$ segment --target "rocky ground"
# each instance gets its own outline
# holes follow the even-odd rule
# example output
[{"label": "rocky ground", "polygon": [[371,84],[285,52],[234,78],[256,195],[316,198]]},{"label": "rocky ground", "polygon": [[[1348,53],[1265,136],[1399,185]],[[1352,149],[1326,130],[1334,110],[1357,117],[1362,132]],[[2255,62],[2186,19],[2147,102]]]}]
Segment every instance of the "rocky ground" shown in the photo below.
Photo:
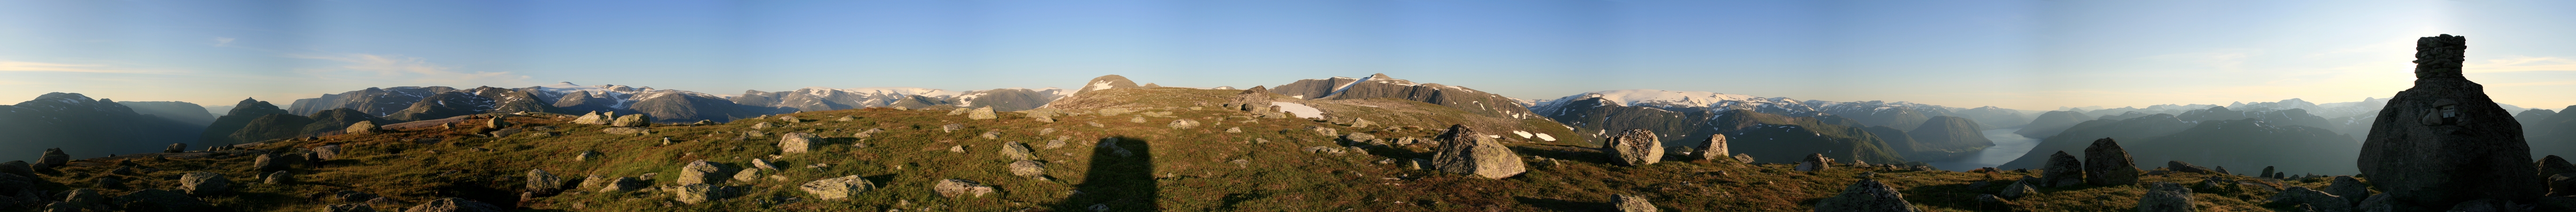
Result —
[{"label": "rocky ground", "polygon": [[[1744,164],[1724,157],[1714,162],[1683,152],[1662,155],[1660,160],[1623,159],[1584,140],[1545,141],[1518,137],[1498,128],[1533,128],[1513,121],[1475,118],[1448,107],[1363,100],[1299,101],[1322,108],[1373,108],[1381,114],[1339,114],[1371,121],[1292,118],[1270,111],[1230,109],[1233,91],[1153,88],[1104,90],[1161,96],[1116,104],[1070,105],[1074,109],[1009,112],[941,107],[909,109],[882,108],[796,113],[716,124],[619,127],[639,124],[616,118],[556,114],[478,115],[436,124],[395,124],[403,127],[355,127],[343,134],[246,144],[203,151],[125,155],[0,167],[0,207],[10,211],[74,210],[189,211],[453,211],[506,210],[569,211],[1203,211],[1226,210],[1259,211],[1790,211],[1907,208],[1934,211],[2126,211],[2140,208],[2189,207],[2204,211],[2292,210],[2329,204],[2292,191],[2336,190],[2334,177],[2268,178],[2206,172],[2150,170],[2133,184],[2042,186],[2040,170],[1941,171],[1919,166],[1871,165],[1814,161],[1802,172],[1798,164]],[[1474,154],[1473,162],[1515,158],[1524,172],[1477,172],[1498,164],[1478,164],[1465,172],[1499,174],[1500,180],[1443,170],[1442,144],[1475,136],[1442,137],[1454,122],[1478,122],[1485,139],[1505,147],[1511,155]]]}]

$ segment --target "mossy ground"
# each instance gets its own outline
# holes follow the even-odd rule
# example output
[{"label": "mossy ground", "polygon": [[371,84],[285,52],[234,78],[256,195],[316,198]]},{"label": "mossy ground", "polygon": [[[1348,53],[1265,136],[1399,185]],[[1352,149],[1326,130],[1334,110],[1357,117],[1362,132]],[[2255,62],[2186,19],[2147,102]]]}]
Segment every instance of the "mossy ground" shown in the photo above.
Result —
[{"label": "mossy ground", "polygon": [[[195,170],[228,175],[238,192],[203,197],[228,209],[240,211],[309,211],[341,201],[313,198],[312,194],[349,190],[379,194],[414,204],[452,196],[535,211],[1013,211],[1089,211],[1096,204],[1114,211],[1606,211],[1615,194],[1641,195],[1667,211],[1808,211],[1819,199],[1834,196],[1866,172],[1904,192],[1907,200],[1933,211],[2128,211],[2142,192],[2139,186],[2043,188],[2038,196],[2017,200],[2018,207],[1988,207],[1972,201],[1979,194],[1994,194],[2026,172],[1978,173],[1943,171],[1868,170],[1846,166],[1819,172],[1795,172],[1786,164],[1745,165],[1708,161],[1673,161],[1638,167],[1610,165],[1606,154],[1580,146],[1583,140],[1509,143],[1529,163],[1529,172],[1499,180],[1409,168],[1405,161],[1432,156],[1427,145],[1392,146],[1362,145],[1365,152],[1338,154],[1302,151],[1309,147],[1349,148],[1312,127],[1368,133],[1384,139],[1432,137],[1449,117],[1432,117],[1454,109],[1426,104],[1369,104],[1390,112],[1370,116],[1384,125],[1361,128],[1308,119],[1253,117],[1250,113],[1196,106],[1188,101],[1158,101],[1124,114],[1091,113],[1055,116],[1055,122],[1038,122],[1018,113],[1002,113],[999,119],[977,120],[933,110],[865,109],[795,113],[802,123],[771,119],[749,119],[707,126],[655,126],[651,135],[602,134],[606,126],[570,124],[571,116],[547,114],[509,118],[520,129],[553,128],[497,138],[474,135],[487,129],[413,129],[374,135],[333,135],[316,139],[270,142],[244,150],[214,153],[202,158],[145,159],[148,155],[93,159],[43,175],[40,189],[94,188],[91,179],[106,175],[118,159],[159,170],[128,177],[130,187],[98,188],[111,195],[142,189],[176,189],[176,176]],[[542,169],[570,180],[596,175],[614,178],[657,173],[654,186],[671,186],[684,163],[701,159],[745,169],[753,158],[767,159],[783,170],[754,180],[721,183],[746,188],[743,195],[702,204],[679,203],[663,191],[603,192],[580,189],[553,196],[519,199],[528,169]],[[290,152],[330,144],[344,145],[344,158],[291,168],[300,184],[260,184],[250,165],[258,152]],[[2203,211],[2263,211],[2260,201],[2271,194],[2256,188],[2200,191],[2195,197]],[[880,187],[843,200],[821,200],[795,188],[809,180],[859,175]],[[1004,142],[1027,143],[1044,163],[1051,180],[1012,176],[1004,166],[1014,161],[999,153]],[[941,198],[929,188],[942,179],[969,179],[996,187],[998,192],[980,197]],[[781,154],[778,133],[808,132],[824,137],[812,152]],[[2194,184],[2211,175],[2145,176],[2144,181]],[[1111,138],[1135,154],[1122,156],[1098,146]],[[1195,119],[1201,125],[1184,129],[1168,126],[1176,119]],[[583,150],[603,153],[597,160],[574,160]],[[1171,98],[1228,94],[1179,92]],[[2295,186],[2322,187],[2323,182],[2287,182]],[[853,134],[871,129],[885,130],[863,138]],[[964,130],[942,131],[946,124],[963,124]],[[1066,138],[1062,147],[1045,147],[1057,138]],[[746,131],[760,131],[769,136],[745,136]],[[752,129],[758,123],[770,123],[774,128]],[[382,205],[378,209],[394,209],[411,205]],[[994,139],[981,137],[987,131],[999,133]],[[1969,188],[1982,180],[1993,186]],[[1318,107],[1368,107],[1349,104]]]}]

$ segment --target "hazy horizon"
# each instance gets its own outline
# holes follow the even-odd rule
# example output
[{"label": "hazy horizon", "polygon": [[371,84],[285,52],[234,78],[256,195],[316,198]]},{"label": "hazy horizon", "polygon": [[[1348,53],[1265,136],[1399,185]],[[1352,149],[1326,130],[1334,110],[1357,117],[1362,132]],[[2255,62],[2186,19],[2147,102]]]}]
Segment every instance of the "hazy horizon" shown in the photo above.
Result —
[{"label": "hazy horizon", "polygon": [[429,86],[518,88],[563,82],[643,86],[729,95],[745,90],[784,91],[807,87],[919,87],[962,91],[1014,87],[1079,88],[1083,80],[1110,73],[1171,87],[1274,86],[1304,79],[1383,73],[1412,81],[1462,86],[1516,98],[1546,100],[1591,91],[1634,89],[1697,91],[1829,101],[1903,101],[1958,107],[1996,106],[2024,110],[2273,101],[2298,98],[2319,104],[2385,97],[2410,86],[2414,38],[2448,33],[2469,37],[2467,73],[2500,103],[2549,110],[2576,104],[2564,91],[2576,90],[2576,39],[2572,26],[2576,15],[2545,8],[2576,8],[2576,1],[2178,1],[2136,2],[1988,1],[1934,2],[1460,1],[1152,1],[1062,2],[974,1],[763,2],[451,1],[0,1],[0,104],[22,101],[53,91],[126,101],[179,101],[222,107],[246,97],[279,103],[371,87]]}]

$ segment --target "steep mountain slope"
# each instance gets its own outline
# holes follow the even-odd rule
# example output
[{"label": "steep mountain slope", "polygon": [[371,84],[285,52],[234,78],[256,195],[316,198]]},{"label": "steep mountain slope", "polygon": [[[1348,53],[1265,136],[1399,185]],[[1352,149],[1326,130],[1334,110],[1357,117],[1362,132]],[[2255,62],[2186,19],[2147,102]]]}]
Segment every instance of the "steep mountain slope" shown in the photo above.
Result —
[{"label": "steep mountain slope", "polygon": [[1996,167],[2006,169],[2036,169],[2045,163],[2049,156],[2060,150],[2073,154],[2079,154],[2096,139],[2107,138],[2123,141],[2124,146],[2138,144],[2134,141],[2148,141],[2154,138],[2166,136],[2192,128],[2195,124],[2183,121],[2170,114],[2155,114],[2134,118],[2114,120],[2108,119],[2101,119],[2086,121],[2068,129],[2055,136],[2044,139],[2036,146],[2018,158]]},{"label": "steep mountain slope", "polygon": [[[1908,161],[1890,146],[1891,142],[1911,142],[1902,131],[1889,128],[1879,132],[1870,130],[1883,127],[1862,127],[1854,120],[1833,116],[1797,117],[1757,112],[1751,109],[1739,109],[1727,111],[1711,111],[1688,107],[1677,107],[1672,104],[1636,104],[1649,106],[1624,106],[1623,102],[1612,100],[1604,96],[1588,96],[1584,99],[1549,101],[1538,112],[1574,128],[1575,132],[1594,137],[1607,137],[1606,133],[1629,129],[1647,129],[1660,133],[1666,146],[1701,148],[1697,142],[1713,136],[1726,136],[1734,153],[1751,154],[1758,162],[1793,163],[1806,154],[1821,153],[1836,158],[1856,158],[1873,163],[1902,163]],[[1660,106],[1687,109],[1680,112],[1652,106]],[[1759,107],[1736,104],[1728,107]]]},{"label": "steep mountain slope", "polygon": [[691,122],[703,120],[726,121],[743,118],[749,118],[769,114],[749,110],[751,109],[716,96],[693,92],[676,90],[653,90],[639,93],[630,109],[636,112],[645,114],[659,122]]},{"label": "steep mountain slope", "polygon": [[2359,174],[2359,170],[2351,160],[2360,156],[2361,143],[2348,136],[2314,127],[2298,125],[2286,125],[2259,119],[2203,121],[2191,128],[2166,136],[2134,142],[2123,142],[2124,149],[2128,150],[2134,160],[2143,163],[2170,161],[2183,161],[2207,167],[2237,167],[2233,170],[2250,170],[2254,167],[2278,167],[2281,172],[2335,175]]},{"label": "steep mountain slope", "polygon": [[296,138],[308,135],[305,130],[306,127],[312,125],[315,121],[309,117],[299,116],[291,114],[269,114],[252,120],[228,136],[232,140],[247,142],[258,142],[279,139],[287,139]]},{"label": "steep mountain slope", "polygon": [[1923,161],[1943,160],[1976,152],[1996,145],[1983,135],[1981,125],[1967,118],[1946,116],[1931,117],[1914,130],[1906,132],[1914,143],[1891,143],[1909,159]]},{"label": "steep mountain slope", "polygon": [[1518,100],[1459,86],[1442,85],[1435,83],[1419,83],[1389,77],[1381,73],[1362,78],[1335,77],[1327,79],[1307,79],[1272,87],[1271,92],[1302,99],[1331,100],[1382,98],[1395,98],[1447,106],[1479,115],[1521,119],[1535,119],[1540,118],[1530,112],[1530,105],[1524,105]]},{"label": "steep mountain slope", "polygon": [[227,145],[252,142],[256,141],[244,141],[233,138],[232,135],[244,128],[256,119],[273,114],[287,114],[291,111],[282,109],[267,102],[254,99],[247,98],[236,104],[232,110],[203,129],[197,142],[210,145]]},{"label": "steep mountain slope", "polygon": [[1841,116],[1859,121],[1863,124],[1873,126],[1887,126],[1899,129],[1914,129],[1919,127],[1933,116],[1947,116],[1947,110],[1937,110],[1938,106],[1932,106],[1903,102],[1866,101],[1862,102],[1830,102],[1814,100],[1809,100],[1809,104],[1818,105],[1819,112]]},{"label": "steep mountain slope", "polygon": [[2531,146],[2535,157],[2544,157],[2548,155],[2556,155],[2564,157],[2576,157],[2576,111],[2576,106],[2569,106],[2544,119],[2516,119],[2526,127],[2527,141]]},{"label": "steep mountain slope", "polygon": [[0,153],[0,157],[22,158],[31,161],[37,158],[39,151],[49,148],[61,148],[67,153],[80,157],[87,157],[148,152],[157,152],[167,145],[174,143],[191,143],[202,128],[194,124],[184,123],[151,115],[140,114],[126,106],[108,99],[94,99],[78,93],[47,93],[34,99],[11,105],[0,105],[0,150],[16,150]]},{"label": "steep mountain slope", "polygon": [[2015,131],[2016,134],[2031,138],[2047,138],[2058,134],[2066,129],[2074,126],[2088,120],[2093,120],[2093,118],[2082,113],[2074,111],[2049,111],[2039,116],[2020,129]]},{"label": "steep mountain slope", "polygon": [[129,101],[127,102],[116,102],[134,110],[137,114],[151,115],[170,120],[195,125],[207,125],[214,121],[215,115],[209,113],[207,108],[193,103],[172,101],[135,102]]},{"label": "steep mountain slope", "polygon": [[750,110],[772,113],[783,113],[799,111],[819,111],[877,107],[899,107],[918,108],[937,105],[948,105],[964,107],[994,107],[998,111],[1016,111],[1036,108],[1056,99],[1064,97],[1066,90],[1058,88],[1029,89],[1025,88],[1009,88],[961,92],[924,88],[891,87],[840,89],[811,87],[792,91],[773,92],[747,91],[741,95],[730,98],[734,103],[755,108]]},{"label": "steep mountain slope", "polygon": [[351,125],[360,122],[369,122],[380,125],[398,123],[394,121],[369,115],[353,109],[341,108],[320,112],[311,117],[312,122],[303,126],[300,133],[306,135],[335,134],[341,132]]},{"label": "steep mountain slope", "polygon": [[459,89],[442,86],[416,87],[404,87],[380,88],[371,87],[366,89],[335,94],[325,94],[320,97],[294,100],[287,109],[290,114],[307,115],[330,109],[343,108],[350,108],[378,116],[390,116],[396,112],[410,108],[416,103],[427,97],[441,93],[456,91]]},{"label": "steep mountain slope", "polygon": [[493,109],[497,102],[493,99],[486,97],[463,92],[445,92],[432,95],[414,103],[409,107],[386,116],[387,119],[413,121],[439,119],[458,116],[484,113]]},{"label": "steep mountain slope", "polygon": [[1966,118],[1976,122],[1989,129],[2016,128],[2023,127],[2031,123],[2035,117],[2026,114],[2019,110],[2008,109],[1992,106],[1980,107],[1952,112],[1952,116]]}]

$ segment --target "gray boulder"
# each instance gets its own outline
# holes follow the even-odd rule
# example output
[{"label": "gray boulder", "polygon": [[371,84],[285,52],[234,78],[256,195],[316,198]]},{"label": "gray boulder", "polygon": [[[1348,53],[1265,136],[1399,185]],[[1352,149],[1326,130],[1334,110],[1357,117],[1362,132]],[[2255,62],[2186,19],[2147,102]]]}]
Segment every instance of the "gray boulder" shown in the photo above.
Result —
[{"label": "gray boulder", "polygon": [[2364,140],[2357,167],[2381,191],[2386,192],[2388,205],[2399,211],[2437,210],[2471,200],[2490,199],[2514,202],[2529,202],[2543,195],[2546,187],[2536,169],[2529,164],[2531,149],[2518,122],[2484,93],[2483,86],[2467,79],[2460,70],[2465,59],[2465,37],[2446,35],[2418,38],[2414,87],[2395,94],[2379,112]]},{"label": "gray boulder", "polygon": [[592,111],[575,119],[572,123],[579,124],[603,125],[608,124],[607,118],[602,117],[602,115],[596,111]]},{"label": "gray boulder", "polygon": [[611,126],[616,127],[646,127],[651,125],[649,116],[645,114],[631,114],[629,115],[621,116],[611,123]]},{"label": "gray boulder", "polygon": [[795,153],[802,153],[810,151],[815,144],[816,136],[812,134],[800,132],[793,132],[789,133],[780,134],[781,140],[778,145],[782,154]]},{"label": "gray boulder", "polygon": [[2138,201],[2136,207],[2139,212],[2184,212],[2195,211],[2192,205],[2192,190],[2183,185],[2165,182],[2156,182],[2147,185],[2147,191]]},{"label": "gray boulder", "polygon": [[2138,183],[2138,177],[2140,173],[2130,155],[2114,140],[2110,138],[2102,138],[2094,141],[2085,151],[2087,155],[2084,162],[2085,182],[2094,185],[2101,186],[2132,185]]},{"label": "gray boulder", "polygon": [[1660,210],[1650,203],[1648,199],[1643,197],[1623,194],[1619,194],[1614,196],[1616,200],[1616,209],[1621,212],[1656,212]]},{"label": "gray boulder", "polygon": [[1737,154],[1733,157],[1739,162],[1746,164],[1750,164],[1755,163],[1754,157],[1753,157],[1748,154]]},{"label": "gray boulder", "polygon": [[287,163],[281,161],[281,157],[273,154],[261,154],[256,157],[252,166],[256,170],[265,171],[282,170],[287,169]]},{"label": "gray boulder", "polygon": [[1487,136],[1464,125],[1452,125],[1448,131],[1434,139],[1441,144],[1436,148],[1433,162],[1440,171],[1455,173],[1470,174],[1489,179],[1499,179],[1518,175],[1526,171],[1525,165],[1516,153]]},{"label": "gray boulder", "polygon": [[34,169],[31,168],[31,164],[24,161],[10,161],[6,162],[0,162],[0,173],[15,174],[21,176],[36,176]]},{"label": "gray boulder", "polygon": [[2041,177],[2042,181],[2040,185],[2052,187],[2061,187],[2085,184],[2082,161],[2064,151],[2059,151],[2049,157],[2050,158],[2041,169]]},{"label": "gray boulder", "polygon": [[1908,212],[1920,210],[1903,199],[1903,195],[1893,188],[1873,179],[1862,179],[1852,185],[1848,186],[1839,195],[1820,200],[1815,207],[1815,211],[1820,212]]},{"label": "gray boulder", "polygon": [[338,159],[342,153],[340,145],[322,145],[324,146],[315,147],[311,149],[319,159],[326,160],[331,160]]},{"label": "gray boulder", "polygon": [[2000,193],[2002,197],[2013,199],[2019,199],[2032,196],[2037,194],[2035,186],[2030,183],[2036,183],[2036,178],[2026,178],[2022,180],[2018,180],[2006,187],[2004,191]]},{"label": "gray boulder", "polygon": [[1036,177],[1045,176],[1046,172],[1044,166],[1044,162],[1029,160],[1021,160],[1011,163],[1007,166],[1009,170],[1013,175],[1025,177]]},{"label": "gray boulder", "polygon": [[195,195],[208,195],[224,193],[229,191],[231,182],[226,177],[221,174],[210,172],[192,172],[184,174],[180,179],[181,189],[186,190],[188,194]]},{"label": "gray boulder", "polygon": [[1664,153],[1664,148],[1660,145],[1659,138],[1651,130],[1641,129],[1628,129],[1613,137],[1605,139],[1603,146],[1607,151],[1613,155],[1613,161],[1621,165],[1632,166],[1639,166],[1648,165],[1660,162]]},{"label": "gray boulder", "polygon": [[623,192],[640,190],[650,185],[644,178],[636,177],[621,177],[601,183],[597,191],[605,193],[614,192]]},{"label": "gray boulder", "polygon": [[163,153],[178,153],[185,152],[188,144],[182,143],[173,143],[166,147]]},{"label": "gray boulder", "polygon": [[1832,159],[1825,157],[1819,153],[1814,153],[1802,159],[1794,168],[1795,171],[1806,172],[1821,171],[1828,170],[1832,163]]},{"label": "gray boulder", "polygon": [[2293,205],[2306,205],[2312,207],[2317,211],[2332,211],[2336,212],[2351,211],[2353,206],[2353,201],[2343,197],[2298,186],[2288,186],[2288,188],[2270,197],[2265,201]]},{"label": "gray boulder", "polygon": [[61,167],[67,164],[71,157],[58,148],[49,148],[44,151],[34,165],[41,165],[45,167]]},{"label": "gray boulder", "polygon": [[403,212],[500,212],[505,211],[503,208],[489,204],[460,198],[442,198],[408,208]]},{"label": "gray boulder", "polygon": [[820,200],[838,200],[850,198],[855,194],[865,192],[874,188],[874,184],[858,175],[851,175],[842,177],[822,179],[813,181],[800,185],[799,189],[815,196]]},{"label": "gray boulder", "polygon": [[1033,155],[1033,150],[1023,143],[1014,141],[1004,143],[999,151],[1000,154],[1005,156],[1014,160],[1034,160],[1038,159]]},{"label": "gray boulder", "polygon": [[[1722,161],[1732,159],[1728,144],[1725,136],[1721,135],[1712,135],[1704,142],[1700,151],[1696,153],[1700,156],[1702,160],[1709,161]],[[1750,163],[1749,159],[1742,162]]]},{"label": "gray boulder", "polygon": [[530,169],[526,175],[525,187],[528,192],[532,192],[538,195],[550,195],[561,192],[566,186],[564,179],[556,175],[549,173],[542,169]]},{"label": "gray boulder", "polygon": [[354,123],[344,129],[342,133],[350,135],[364,135],[382,132],[386,131],[370,121],[359,121],[361,122]]},{"label": "gray boulder", "polygon": [[970,180],[960,179],[946,179],[938,182],[933,186],[933,191],[940,196],[950,198],[958,198],[962,196],[969,197],[980,197],[994,191],[993,187],[983,185],[979,182]]},{"label": "gray boulder", "polygon": [[710,162],[703,160],[698,160],[686,164],[680,172],[679,176],[675,183],[683,185],[692,184],[709,184],[721,182],[730,172],[729,169],[721,164]]},{"label": "gray boulder", "polygon": [[997,118],[995,111],[990,107],[977,107],[967,113],[968,118],[975,120],[993,119]]},{"label": "gray boulder", "polygon": [[286,171],[275,171],[261,177],[261,178],[265,184],[276,184],[280,185],[285,184],[292,184],[296,182],[290,172]]}]

